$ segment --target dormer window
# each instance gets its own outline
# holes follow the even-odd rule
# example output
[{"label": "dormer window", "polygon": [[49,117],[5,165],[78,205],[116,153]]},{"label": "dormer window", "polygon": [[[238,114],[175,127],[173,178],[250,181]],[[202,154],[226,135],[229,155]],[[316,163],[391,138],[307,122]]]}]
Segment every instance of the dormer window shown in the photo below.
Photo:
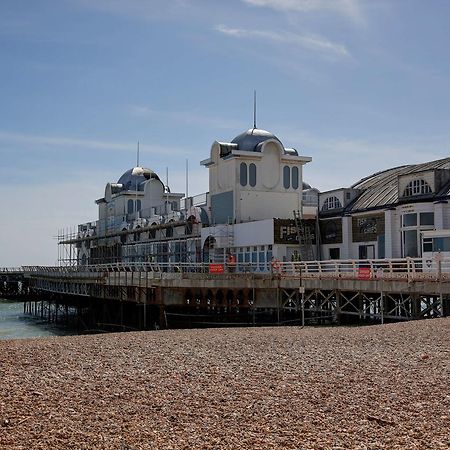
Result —
[{"label": "dormer window", "polygon": [[342,205],[339,199],[335,196],[331,196],[326,199],[322,207],[322,211],[326,211],[336,209],[342,208]]},{"label": "dormer window", "polygon": [[405,197],[415,196],[420,195],[429,194],[433,193],[429,185],[425,180],[421,179],[415,179],[410,182],[405,189],[403,195]]}]

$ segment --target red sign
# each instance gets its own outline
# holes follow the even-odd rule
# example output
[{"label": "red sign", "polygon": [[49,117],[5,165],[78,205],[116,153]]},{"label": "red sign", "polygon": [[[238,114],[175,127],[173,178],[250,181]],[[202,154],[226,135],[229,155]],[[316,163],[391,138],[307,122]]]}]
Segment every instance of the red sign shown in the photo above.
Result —
[{"label": "red sign", "polygon": [[225,265],[221,264],[210,263],[209,266],[209,273],[224,273],[224,266]]},{"label": "red sign", "polygon": [[358,279],[364,279],[364,280],[372,278],[371,277],[371,269],[368,267],[361,267],[359,268],[358,269]]}]

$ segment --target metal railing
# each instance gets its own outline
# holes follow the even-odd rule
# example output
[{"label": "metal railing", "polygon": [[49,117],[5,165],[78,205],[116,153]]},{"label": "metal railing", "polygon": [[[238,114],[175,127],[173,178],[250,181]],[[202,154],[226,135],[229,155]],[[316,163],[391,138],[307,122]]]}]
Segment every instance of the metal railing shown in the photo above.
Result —
[{"label": "metal railing", "polygon": [[436,260],[426,260],[419,258],[404,258],[402,259],[361,260],[337,260],[293,262],[279,262],[275,260],[270,263],[244,263],[240,262],[232,264],[214,263],[160,263],[142,262],[116,263],[79,266],[24,266],[18,269],[0,269],[0,272],[8,272],[17,271],[32,274],[52,275],[77,274],[95,274],[113,272],[155,272],[178,273],[207,273],[213,275],[219,275],[224,273],[237,275],[250,274],[275,275],[284,278],[294,277],[324,279],[340,279],[375,280],[379,279],[402,280],[450,280],[450,259]]},{"label": "metal railing", "polygon": [[23,271],[24,270],[20,267],[9,267],[5,268],[0,268],[0,273],[4,273],[8,274],[13,273],[22,273]]}]

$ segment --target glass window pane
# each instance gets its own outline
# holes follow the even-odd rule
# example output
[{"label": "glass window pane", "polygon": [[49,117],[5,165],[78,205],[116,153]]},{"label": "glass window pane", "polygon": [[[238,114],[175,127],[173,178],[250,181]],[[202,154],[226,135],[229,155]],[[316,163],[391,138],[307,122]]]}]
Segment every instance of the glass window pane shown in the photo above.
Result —
[{"label": "glass window pane", "polygon": [[293,189],[298,189],[299,185],[299,172],[298,167],[293,167],[292,170],[292,185]]},{"label": "glass window pane", "polygon": [[433,226],[434,224],[434,213],[432,212],[428,212],[424,213],[420,213],[420,225],[424,225]]},{"label": "glass window pane", "polygon": [[450,238],[448,237],[441,237],[439,238],[434,238],[433,241],[433,250],[434,252],[445,251],[450,251]]},{"label": "glass window pane", "polygon": [[252,163],[252,164],[249,165],[249,183],[252,187],[256,186],[256,165]]},{"label": "glass window pane", "polygon": [[417,215],[416,213],[413,213],[409,214],[404,214],[403,217],[403,226],[405,227],[412,226],[416,226],[417,224]]},{"label": "glass window pane", "polygon": [[432,252],[433,250],[433,240],[430,238],[424,238],[423,241],[423,251],[426,252]]},{"label": "glass window pane", "polygon": [[246,186],[247,184],[247,164],[245,163],[241,163],[240,166],[240,183],[242,186]]},{"label": "glass window pane", "polygon": [[415,230],[409,230],[404,232],[404,257],[418,257],[417,240],[417,231]]},{"label": "glass window pane", "polygon": [[283,171],[283,185],[285,189],[291,188],[290,187],[290,170],[289,166],[284,166]]},{"label": "glass window pane", "polygon": [[133,200],[129,199],[131,200],[128,200],[127,204],[127,208],[128,214],[132,214],[133,212],[134,207],[133,206]]}]

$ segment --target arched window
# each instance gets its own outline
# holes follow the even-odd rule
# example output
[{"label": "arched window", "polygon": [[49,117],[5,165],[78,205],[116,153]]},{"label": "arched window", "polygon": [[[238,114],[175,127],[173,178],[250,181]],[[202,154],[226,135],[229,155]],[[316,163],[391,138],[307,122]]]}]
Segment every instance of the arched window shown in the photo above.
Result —
[{"label": "arched window", "polygon": [[299,185],[299,172],[298,167],[293,167],[292,170],[292,185],[293,189],[298,189]]},{"label": "arched window", "polygon": [[425,180],[421,179],[415,179],[410,182],[405,189],[403,195],[405,197],[413,196],[418,195],[428,194],[432,193],[432,191],[429,185]]},{"label": "arched window", "polygon": [[[120,239],[122,244],[126,244],[127,240],[127,235],[128,234],[124,233],[120,235]],[[127,229],[125,228],[123,228],[122,231],[123,232],[127,231]]]},{"label": "arched window", "polygon": [[[150,229],[149,232],[149,239],[155,239],[156,237],[156,229]],[[151,224],[151,226],[155,226],[157,225],[155,221],[154,223]]]},{"label": "arched window", "polygon": [[290,187],[290,167],[288,166],[284,166],[283,171],[283,185],[285,189],[289,189]]},{"label": "arched window", "polygon": [[133,201],[132,199],[129,199],[127,203],[127,210],[128,214],[132,214],[134,212],[134,208]]},{"label": "arched window", "polygon": [[331,196],[326,199],[322,207],[322,211],[326,211],[335,209],[342,208],[341,202],[340,201],[337,197],[333,196]]},{"label": "arched window", "polygon": [[166,229],[166,237],[173,237],[174,231],[173,225],[172,224],[173,220],[170,220],[169,223],[170,226],[167,228]]},{"label": "arched window", "polygon": [[252,163],[249,166],[249,182],[250,186],[255,187],[256,185],[256,165]]},{"label": "arched window", "polygon": [[242,162],[240,165],[240,183],[242,186],[246,186],[247,184],[247,164]]},{"label": "arched window", "polygon": [[187,235],[191,235],[193,231],[193,226],[195,222],[195,218],[194,216],[190,216],[187,221],[186,223],[185,230],[185,234]]},{"label": "arched window", "polygon": [[138,199],[136,202],[136,211],[140,211],[141,209],[141,200]]}]

